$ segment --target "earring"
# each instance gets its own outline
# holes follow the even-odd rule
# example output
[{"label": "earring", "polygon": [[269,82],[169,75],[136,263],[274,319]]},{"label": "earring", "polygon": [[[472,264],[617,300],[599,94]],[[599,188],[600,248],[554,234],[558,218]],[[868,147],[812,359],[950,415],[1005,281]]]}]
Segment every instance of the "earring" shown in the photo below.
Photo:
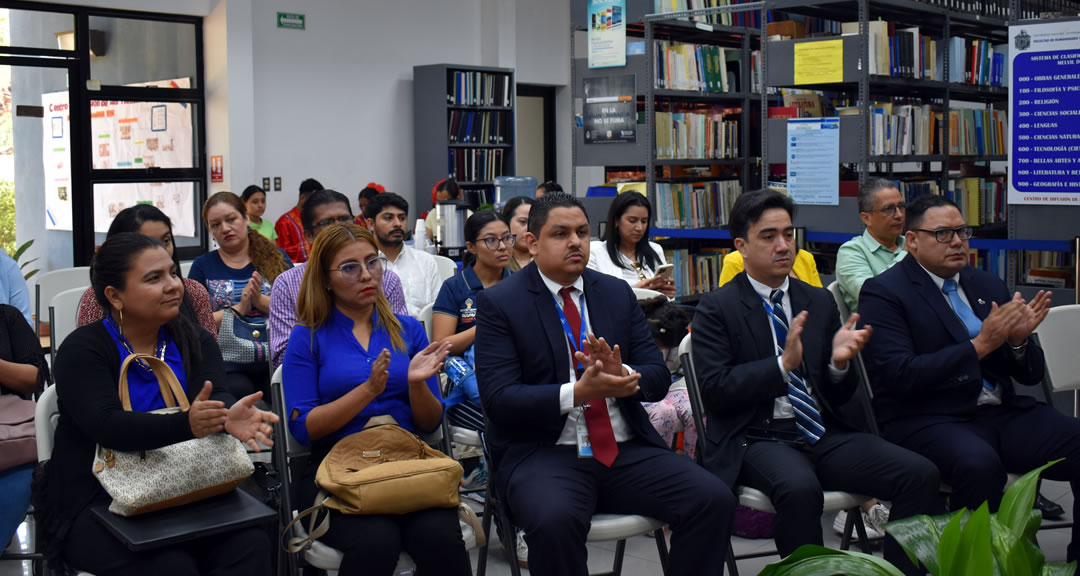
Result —
[{"label": "earring", "polygon": [[119,331],[121,336],[123,336],[123,324],[124,322],[122,309],[118,309],[119,319]]}]

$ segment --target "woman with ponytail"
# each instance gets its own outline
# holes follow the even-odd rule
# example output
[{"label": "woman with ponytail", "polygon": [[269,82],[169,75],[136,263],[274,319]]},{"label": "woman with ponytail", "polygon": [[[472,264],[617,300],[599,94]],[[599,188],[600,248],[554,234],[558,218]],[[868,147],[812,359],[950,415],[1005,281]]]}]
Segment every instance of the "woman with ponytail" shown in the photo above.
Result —
[{"label": "woman with ponytail", "polygon": [[[293,329],[285,355],[283,371],[287,424],[297,441],[311,446],[311,453],[298,475],[299,502],[304,506],[314,502],[318,488],[314,480],[319,465],[338,440],[362,430],[372,417],[390,415],[399,426],[415,433],[428,433],[439,426],[444,408],[436,377],[451,346],[445,342],[428,343],[424,327],[410,316],[395,316],[381,289],[383,262],[371,232],[354,224],[334,224],[316,237],[297,298],[298,323]],[[400,515],[346,515],[330,509],[330,531],[321,539],[344,554],[338,573],[344,576],[363,574],[391,575],[403,549],[415,560],[419,572],[458,576],[472,573],[454,508],[433,508]]]},{"label": "woman with ponytail", "polygon": [[[228,309],[246,322],[257,325],[266,323],[272,284],[279,274],[292,267],[292,263],[285,254],[261,234],[249,227],[250,222],[243,201],[232,192],[218,192],[207,200],[202,209],[202,218],[219,248],[197,258],[193,264],[188,277],[204,285],[209,295],[215,323],[220,331]],[[263,361],[246,364],[228,362],[229,387],[238,398],[259,390],[268,392],[269,379],[268,348],[266,344],[267,350],[261,353]],[[222,340],[223,353],[231,344]]]}]

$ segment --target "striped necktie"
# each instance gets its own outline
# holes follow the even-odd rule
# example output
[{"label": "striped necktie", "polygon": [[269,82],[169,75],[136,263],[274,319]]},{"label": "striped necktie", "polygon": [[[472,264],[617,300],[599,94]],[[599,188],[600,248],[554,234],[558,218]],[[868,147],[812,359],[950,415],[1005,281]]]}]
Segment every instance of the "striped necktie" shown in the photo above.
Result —
[{"label": "striped necktie", "polygon": [[[796,426],[811,445],[815,444],[825,432],[822,419],[816,403],[809,393],[800,370],[797,368],[788,372],[789,377],[788,388],[788,395],[795,416]],[[787,318],[782,303],[784,292],[780,290],[773,290],[769,297],[773,305],[769,309],[777,341],[777,354],[782,355],[788,332]]]}]

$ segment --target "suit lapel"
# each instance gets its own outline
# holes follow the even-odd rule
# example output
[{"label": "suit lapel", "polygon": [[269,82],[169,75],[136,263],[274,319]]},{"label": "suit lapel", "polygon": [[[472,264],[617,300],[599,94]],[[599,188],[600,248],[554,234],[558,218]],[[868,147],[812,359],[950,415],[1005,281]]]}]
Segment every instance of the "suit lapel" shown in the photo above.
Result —
[{"label": "suit lapel", "polygon": [[991,310],[991,302],[988,298],[983,298],[979,282],[974,278],[975,274],[974,270],[970,267],[965,267],[960,274],[960,284],[966,296],[973,311],[980,320],[986,319]]},{"label": "suit lapel", "polygon": [[529,289],[533,298],[533,307],[537,312],[548,341],[554,363],[557,379],[568,378],[570,375],[561,371],[570,369],[566,359],[568,343],[559,318],[554,299],[541,278],[536,265],[532,264],[523,270],[530,275],[530,285]]},{"label": "suit lapel", "polygon": [[776,352],[773,346],[773,337],[769,332],[772,328],[760,297],[753,289],[745,273],[741,273],[734,279],[739,289],[739,296],[742,303],[746,307],[744,318],[747,326],[754,340],[759,357],[775,356]]},{"label": "suit lapel", "polygon": [[945,296],[933,280],[912,255],[908,255],[902,263],[909,278],[915,286],[916,290],[952,336],[955,341],[961,342],[969,339],[967,330],[963,323],[945,300]]}]

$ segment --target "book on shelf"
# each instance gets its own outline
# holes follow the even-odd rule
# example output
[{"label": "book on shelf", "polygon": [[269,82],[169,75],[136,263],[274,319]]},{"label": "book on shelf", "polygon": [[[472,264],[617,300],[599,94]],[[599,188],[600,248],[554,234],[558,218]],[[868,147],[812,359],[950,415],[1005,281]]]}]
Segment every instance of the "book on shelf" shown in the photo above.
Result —
[{"label": "book on shelf", "polygon": [[472,182],[491,181],[496,177],[504,175],[504,162],[505,158],[503,149],[480,149],[452,148],[448,151],[448,173],[450,177],[460,182]]},{"label": "book on shelf", "polygon": [[1059,288],[1076,288],[1074,280],[1076,262],[1072,253],[1068,252],[1024,250],[1018,253],[1017,261],[1019,280],[1022,284]]},{"label": "book on shelf", "polygon": [[802,113],[799,107],[792,106],[770,106],[767,111],[767,118],[789,119],[794,118],[800,118]]},{"label": "book on shelf", "polygon": [[740,88],[740,78],[742,50],[705,44],[693,44],[663,40],[656,40],[655,45],[655,61],[653,81],[655,88],[716,93],[737,92]]},{"label": "book on shelf", "polygon": [[450,143],[475,144],[506,144],[512,140],[509,136],[510,112],[493,111],[450,110],[448,139]]},{"label": "book on shelf", "polygon": [[821,97],[818,93],[811,92],[791,93],[785,92],[783,95],[783,102],[785,107],[795,107],[801,111],[801,117],[822,117],[822,108]]},{"label": "book on shelf", "polygon": [[954,83],[991,86],[1008,86],[1008,44],[994,45],[984,40],[972,39],[961,37],[950,37],[949,42],[949,68],[948,81]]},{"label": "book on shelf", "polygon": [[955,108],[949,111],[949,154],[954,155],[971,155],[978,156],[1007,154],[1008,121],[1006,110]]},{"label": "book on shelf", "polygon": [[659,183],[655,184],[657,209],[655,227],[662,228],[694,229],[701,228],[718,228],[726,225],[731,208],[742,190],[740,182],[736,180],[726,180],[686,183]]},{"label": "book on shelf", "polygon": [[693,105],[672,106],[673,112],[659,111],[655,112],[656,154],[658,159],[712,159],[735,158],[740,155],[739,142],[739,120],[730,120],[742,113],[742,108],[704,107],[697,107]]},{"label": "book on shelf", "polygon": [[673,274],[677,296],[685,296],[695,294],[703,294],[717,289],[724,257],[731,251],[727,248],[715,248],[709,247],[692,252],[687,249],[669,250],[665,251],[665,257],[668,263],[674,266]]},{"label": "book on shelf", "polygon": [[896,180],[898,189],[909,203],[920,196],[930,194],[946,196],[958,206],[967,224],[973,226],[980,226],[1007,221],[1007,197],[1006,176],[949,178],[946,189],[942,189],[939,180]]},{"label": "book on shelf", "polygon": [[[653,0],[653,13],[673,12],[721,7],[748,3],[753,0]],[[758,9],[742,12],[698,15],[690,17],[690,21],[707,24],[742,27],[760,27],[760,17]]]},{"label": "book on shelf", "polygon": [[1001,249],[969,249],[969,265],[975,268],[983,270],[994,275],[1003,281],[1006,281],[1008,261],[1008,251]]},{"label": "book on shelf", "polygon": [[923,155],[940,154],[940,138],[942,114],[933,110],[929,104],[918,105],[885,103],[873,104],[870,110],[870,155]]},{"label": "book on shelf", "polygon": [[513,92],[509,74],[468,71],[447,71],[450,76],[448,86],[447,103],[451,105],[478,106],[491,106],[510,107],[513,97]]}]

